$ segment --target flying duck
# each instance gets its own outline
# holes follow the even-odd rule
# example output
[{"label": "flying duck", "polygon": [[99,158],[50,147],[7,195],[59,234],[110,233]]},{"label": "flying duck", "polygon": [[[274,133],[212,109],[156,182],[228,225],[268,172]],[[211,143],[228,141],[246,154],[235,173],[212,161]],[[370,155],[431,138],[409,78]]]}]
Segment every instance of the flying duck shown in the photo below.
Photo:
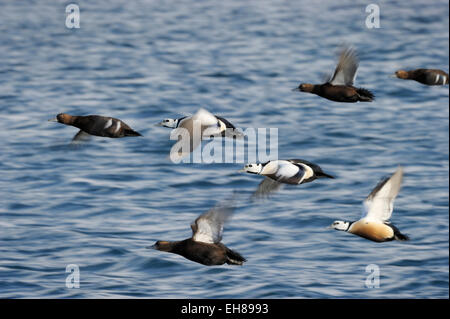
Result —
[{"label": "flying duck", "polygon": [[[218,119],[218,118],[205,109],[201,108],[192,116],[186,117],[180,120],[172,131],[171,134],[171,139],[178,138],[178,142],[173,146],[170,153],[170,157],[174,162],[178,162],[185,156],[189,154],[193,151],[200,145],[202,140],[209,137],[222,136],[223,132],[226,131],[226,124]],[[167,122],[164,121],[159,124],[164,123],[168,125],[176,120]]]},{"label": "flying duck", "polygon": [[382,242],[394,240],[398,240],[402,241],[409,240],[408,236],[403,234],[393,225],[389,221],[393,211],[393,203],[400,189],[403,176],[403,170],[400,166],[395,173],[391,176],[382,180],[372,191],[364,201],[365,212],[360,220],[352,222],[344,221],[334,221],[330,227],[339,230],[348,232],[376,242]]},{"label": "flying duck", "polygon": [[221,243],[224,223],[229,219],[233,212],[231,206],[218,206],[199,216],[191,226],[192,232],[192,237],[181,241],[157,241],[154,245],[147,247],[158,250],[178,254],[190,260],[207,266],[227,264],[232,265],[242,265],[247,260],[236,252],[230,249]]},{"label": "flying duck", "polygon": [[72,142],[82,141],[91,135],[114,138],[118,138],[132,136],[142,136],[141,134],[130,128],[127,124],[120,120],[115,118],[96,115],[80,116],[75,116],[63,113],[60,113],[54,118],[48,121],[58,122],[66,125],[70,125],[80,129],[78,133],[73,137]]},{"label": "flying duck", "polygon": [[318,178],[334,178],[334,177],[324,172],[318,165],[302,159],[291,159],[287,160],[275,160],[264,163],[258,163],[248,164],[244,166],[243,171],[249,173],[262,175],[267,177],[259,184],[257,191],[254,195],[256,197],[263,197],[279,189],[282,184],[291,184],[296,185],[311,182]]},{"label": "flying duck", "polygon": [[432,86],[433,85],[444,85],[449,84],[449,75],[445,72],[441,70],[437,69],[418,69],[414,70],[407,71],[403,70],[399,70],[394,73],[397,78],[408,80],[414,80],[423,84]]},{"label": "flying duck", "polygon": [[345,102],[352,103],[360,101],[361,102],[370,102],[374,100],[374,96],[373,93],[366,89],[362,88],[357,88],[353,86],[356,77],[356,73],[359,65],[359,60],[354,49],[346,47],[341,52],[338,64],[334,72],[334,75],[327,80],[325,84],[311,84],[303,83],[293,90],[311,93],[336,102]]},{"label": "flying duck", "polygon": [[[217,125],[220,129],[218,134],[224,137],[241,138],[243,137],[243,134],[237,130],[235,126],[230,122],[224,118],[216,115],[214,115],[219,123]],[[186,116],[176,119],[169,118],[165,119],[156,125],[174,129],[178,128],[180,124],[184,121],[188,121],[193,117],[189,116]]]}]

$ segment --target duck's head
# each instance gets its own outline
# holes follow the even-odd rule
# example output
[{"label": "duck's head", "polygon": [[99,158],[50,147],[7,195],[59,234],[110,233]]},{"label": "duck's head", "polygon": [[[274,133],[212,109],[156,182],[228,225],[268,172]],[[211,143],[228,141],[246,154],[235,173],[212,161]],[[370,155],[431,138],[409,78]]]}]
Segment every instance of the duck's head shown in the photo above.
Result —
[{"label": "duck's head", "polygon": [[314,85],[312,84],[307,83],[303,83],[298,86],[298,87],[294,89],[295,91],[308,92],[312,92],[314,88]]},{"label": "duck's head", "polygon": [[172,248],[172,243],[168,241],[158,241],[154,244],[155,245],[149,246],[146,248],[158,250],[161,251],[170,251]]},{"label": "duck's head", "polygon": [[174,119],[168,118],[169,119],[165,119],[158,124],[160,126],[168,127],[169,128],[176,128],[178,123],[178,119]]},{"label": "duck's head", "polygon": [[50,121],[57,122],[65,124],[71,124],[73,121],[73,116],[72,116],[68,114],[63,113],[59,113],[55,118],[48,120]]},{"label": "duck's head", "polygon": [[395,72],[395,76],[398,78],[403,79],[407,79],[408,77],[408,72],[404,70],[399,70]]},{"label": "duck's head", "polygon": [[330,226],[329,228],[333,228],[334,229],[343,231],[347,231],[350,225],[350,223],[345,221],[343,221],[337,220],[339,221],[334,221]]},{"label": "duck's head", "polygon": [[262,171],[263,167],[263,164],[259,163],[251,163],[253,164],[248,164],[244,166],[243,171],[249,173],[254,174],[258,174]]}]

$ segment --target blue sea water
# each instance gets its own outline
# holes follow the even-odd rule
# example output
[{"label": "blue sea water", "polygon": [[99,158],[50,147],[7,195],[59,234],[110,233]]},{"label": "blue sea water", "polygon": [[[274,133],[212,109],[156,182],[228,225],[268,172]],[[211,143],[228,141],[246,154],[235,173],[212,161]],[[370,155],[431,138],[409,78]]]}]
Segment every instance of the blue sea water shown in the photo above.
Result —
[{"label": "blue sea water", "polygon": [[[192,1],[79,1],[80,29],[67,29],[65,9],[69,1],[2,1],[0,15],[0,298],[449,298],[449,88],[430,87],[389,77],[396,69],[437,68],[449,71],[449,1],[373,1],[380,7],[380,28],[365,27],[367,1]],[[201,107],[223,116],[240,128],[278,128],[278,158],[303,158],[316,163],[336,178],[285,188],[264,202],[241,201],[231,221],[225,227],[223,242],[249,260],[241,267],[232,266],[206,267],[172,254],[145,249],[157,240],[185,239],[191,235],[190,222],[235,191],[243,198],[248,198],[260,182],[259,176],[237,173],[244,163],[174,164],[166,158],[174,141],[169,141],[170,130],[153,125],[165,118],[191,114]],[[354,220],[361,216],[362,201],[381,178],[393,172],[399,164],[405,168],[403,187],[396,200],[392,222],[412,239],[408,242],[375,243],[343,232],[326,229],[335,219]],[[356,85],[372,90],[377,97],[373,103],[340,104],[311,95],[290,91],[301,82],[320,83],[335,67],[338,49],[344,42],[356,46],[361,60]],[[138,138],[115,139],[97,138],[75,149],[67,145],[77,129],[46,121],[61,112],[80,115],[99,114],[120,118],[145,136]],[[66,288],[67,265],[79,265],[80,288]],[[380,275],[379,288],[367,288],[367,265],[376,264]]]}]

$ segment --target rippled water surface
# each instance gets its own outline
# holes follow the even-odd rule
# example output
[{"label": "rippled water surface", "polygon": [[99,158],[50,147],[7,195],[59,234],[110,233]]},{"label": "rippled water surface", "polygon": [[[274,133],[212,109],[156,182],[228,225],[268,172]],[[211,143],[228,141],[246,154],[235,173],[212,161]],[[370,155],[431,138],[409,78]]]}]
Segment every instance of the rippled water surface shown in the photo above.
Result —
[{"label": "rippled water surface", "polygon": [[[382,28],[366,29],[366,1],[270,1],[162,1],[80,1],[80,29],[65,28],[67,1],[4,1],[0,15],[0,173],[0,298],[109,298],[113,297],[188,298],[448,298],[449,280],[449,92],[448,87],[429,87],[388,77],[398,68],[449,68],[449,1],[379,1]],[[166,157],[173,142],[168,140],[170,129],[153,126],[162,119],[194,113],[200,106],[223,116],[240,128],[278,128],[279,158],[303,158],[316,163],[338,178],[288,187],[263,202],[246,201],[262,178],[237,172],[244,163],[174,164]],[[176,255],[145,249],[157,239],[183,239],[191,236],[190,224],[197,216],[228,197],[235,189],[242,199],[231,222],[226,225],[223,242],[249,259],[243,267],[228,266],[206,267]],[[395,203],[392,222],[412,238],[409,242],[377,243],[325,228],[336,219],[353,220],[360,217],[363,199],[383,176],[392,173],[399,164],[405,167],[404,185]],[[372,90],[377,98],[373,103],[339,104],[309,94],[290,91],[301,82],[321,83],[324,74],[334,71],[337,49],[343,42],[355,45],[361,58],[356,85]],[[76,148],[67,146],[77,129],[46,121],[60,112],[83,115],[98,114],[121,118],[145,137],[120,139],[93,138],[89,143]],[[75,264],[80,267],[80,289],[66,289],[66,265]],[[376,264],[380,272],[380,288],[366,288],[367,265]]]}]

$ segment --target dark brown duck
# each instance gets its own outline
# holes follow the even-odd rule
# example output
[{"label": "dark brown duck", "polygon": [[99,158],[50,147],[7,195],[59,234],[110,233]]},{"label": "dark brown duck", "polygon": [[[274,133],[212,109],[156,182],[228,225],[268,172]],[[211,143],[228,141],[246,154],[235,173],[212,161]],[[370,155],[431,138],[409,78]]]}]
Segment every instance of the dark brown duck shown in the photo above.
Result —
[{"label": "dark brown duck", "polygon": [[56,118],[49,120],[76,127],[81,130],[73,137],[72,141],[78,141],[90,135],[100,136],[103,137],[118,138],[132,136],[142,136],[141,134],[135,131],[122,121],[115,118],[96,115],[80,116],[75,116],[63,113],[59,113]]},{"label": "dark brown duck", "polygon": [[154,245],[147,247],[154,249],[180,255],[190,260],[207,266],[227,264],[234,265],[241,265],[247,260],[236,252],[230,249],[220,242],[222,238],[223,228],[223,224],[230,216],[232,212],[230,208],[224,207],[219,207],[211,210],[197,218],[191,226],[193,232],[192,237],[181,241],[157,241]]},{"label": "dark brown duck", "polygon": [[397,78],[408,80],[414,80],[423,84],[432,86],[433,85],[444,85],[449,84],[449,75],[445,72],[441,70],[437,69],[417,69],[408,71],[404,70],[399,70],[394,73]]},{"label": "dark brown duck", "polygon": [[366,89],[362,88],[357,88],[353,86],[356,76],[356,72],[359,65],[359,60],[355,50],[351,48],[345,48],[340,55],[338,64],[332,77],[324,84],[313,84],[303,83],[293,90],[295,90],[315,94],[321,97],[337,102],[354,103],[359,101],[362,102],[370,102],[374,100],[374,96],[373,93]]}]

